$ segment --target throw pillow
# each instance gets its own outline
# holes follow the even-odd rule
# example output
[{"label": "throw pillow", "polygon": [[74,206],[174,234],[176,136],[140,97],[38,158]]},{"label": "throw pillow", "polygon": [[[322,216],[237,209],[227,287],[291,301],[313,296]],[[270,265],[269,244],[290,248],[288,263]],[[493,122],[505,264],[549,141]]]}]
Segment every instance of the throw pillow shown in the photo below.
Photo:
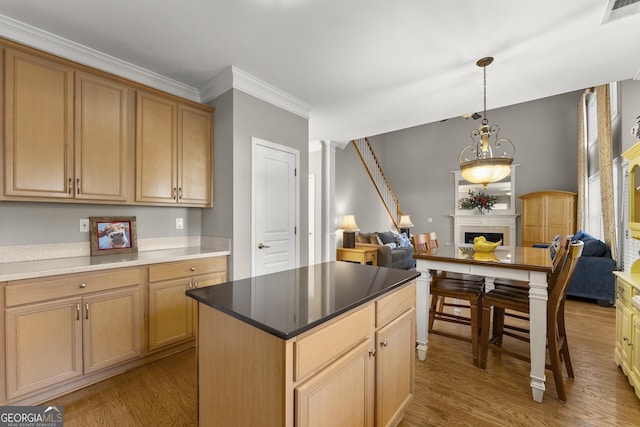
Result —
[{"label": "throw pillow", "polygon": [[582,255],[584,257],[604,257],[608,249],[605,243],[601,241],[594,238],[595,239],[584,241],[584,245]]},{"label": "throw pillow", "polygon": [[395,234],[397,246],[402,248],[405,247],[412,247],[411,241],[410,240],[407,236],[405,232],[399,234]]},{"label": "throw pillow", "polygon": [[395,249],[397,248],[397,244],[395,243],[388,243],[383,246],[385,246],[389,247],[391,249]]},{"label": "throw pillow", "polygon": [[371,233],[370,236],[370,244],[383,245],[382,241],[376,233]]},{"label": "throw pillow", "polygon": [[378,232],[376,233],[382,242],[383,244],[390,243],[395,243],[395,239],[392,232],[388,231],[386,232]]},{"label": "throw pillow", "polygon": [[356,242],[359,243],[370,243],[370,234],[364,233],[357,233],[356,236]]}]

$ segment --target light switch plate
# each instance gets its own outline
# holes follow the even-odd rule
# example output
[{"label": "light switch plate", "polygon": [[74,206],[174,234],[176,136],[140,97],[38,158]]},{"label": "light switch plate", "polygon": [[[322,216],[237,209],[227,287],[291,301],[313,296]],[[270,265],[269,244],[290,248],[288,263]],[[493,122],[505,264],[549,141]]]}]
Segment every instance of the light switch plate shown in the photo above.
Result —
[{"label": "light switch plate", "polygon": [[184,219],[182,218],[176,218],[176,229],[180,230],[184,228]]},{"label": "light switch plate", "polygon": [[87,219],[80,219],[79,222],[79,231],[82,232],[89,232],[89,220]]}]

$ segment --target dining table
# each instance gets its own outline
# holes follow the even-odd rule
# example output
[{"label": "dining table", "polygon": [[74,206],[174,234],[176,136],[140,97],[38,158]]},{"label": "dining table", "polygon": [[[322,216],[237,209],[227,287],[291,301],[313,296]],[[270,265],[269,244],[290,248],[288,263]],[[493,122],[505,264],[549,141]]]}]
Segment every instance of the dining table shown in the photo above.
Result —
[{"label": "dining table", "polygon": [[416,269],[421,275],[416,282],[416,311],[417,321],[416,330],[418,359],[426,360],[428,334],[427,327],[429,315],[429,288],[431,280],[431,271],[444,271],[485,276],[485,292],[493,290],[495,278],[502,278],[529,282],[530,352],[530,383],[534,402],[542,402],[545,389],[545,368],[548,285],[547,279],[553,267],[549,249],[536,247],[499,246],[493,252],[476,252],[472,245],[444,245],[424,252],[414,253],[414,257],[417,261]]}]

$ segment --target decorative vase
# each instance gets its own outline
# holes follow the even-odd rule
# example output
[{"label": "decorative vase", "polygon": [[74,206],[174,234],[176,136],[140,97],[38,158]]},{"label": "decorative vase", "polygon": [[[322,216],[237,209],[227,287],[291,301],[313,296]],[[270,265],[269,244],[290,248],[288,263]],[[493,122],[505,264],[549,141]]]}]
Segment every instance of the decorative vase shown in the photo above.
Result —
[{"label": "decorative vase", "polygon": [[475,213],[478,215],[484,215],[484,213],[485,213],[483,208],[479,207],[475,209]]}]

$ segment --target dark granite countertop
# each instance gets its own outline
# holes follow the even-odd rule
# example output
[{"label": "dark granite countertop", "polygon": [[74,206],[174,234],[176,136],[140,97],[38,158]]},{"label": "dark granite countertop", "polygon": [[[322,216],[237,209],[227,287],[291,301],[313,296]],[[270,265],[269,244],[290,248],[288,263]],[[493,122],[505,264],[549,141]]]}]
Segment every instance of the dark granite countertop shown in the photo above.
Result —
[{"label": "dark granite countertop", "polygon": [[415,270],[401,270],[384,267],[377,267],[345,262],[327,262],[306,267],[250,278],[227,282],[223,284],[190,290],[185,293],[196,300],[285,340],[319,325],[366,302],[376,298],[420,276]]}]

